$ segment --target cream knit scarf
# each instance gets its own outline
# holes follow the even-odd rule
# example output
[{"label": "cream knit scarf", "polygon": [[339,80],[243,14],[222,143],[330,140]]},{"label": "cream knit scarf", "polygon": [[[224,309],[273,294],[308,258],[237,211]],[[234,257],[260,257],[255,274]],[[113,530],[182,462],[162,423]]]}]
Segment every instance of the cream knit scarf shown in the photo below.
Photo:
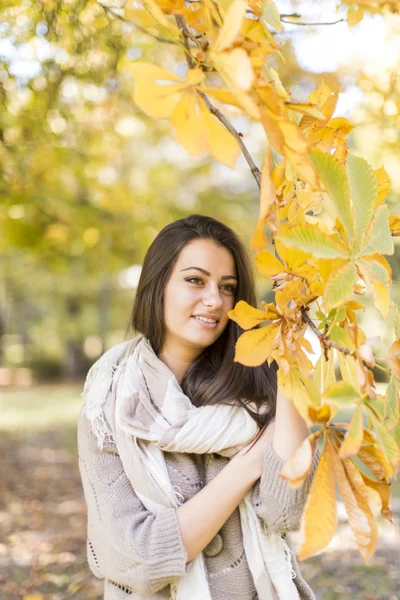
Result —
[{"label": "cream knit scarf", "polygon": [[[156,514],[167,506],[177,507],[183,502],[179,497],[179,490],[170,483],[163,452],[196,453],[216,453],[230,458],[252,440],[260,429],[243,407],[219,404],[199,407],[195,407],[184,393],[171,370],[157,356],[146,337],[140,335],[107,350],[89,371],[82,394],[85,401],[85,410],[101,448],[106,437],[116,443],[123,464],[134,491],[146,508]],[[249,490],[239,506],[244,547],[249,566],[260,599],[299,600],[298,591],[292,579],[291,554],[286,542],[281,536],[268,532],[263,521],[256,515],[251,499],[253,490]],[[186,567],[186,574],[171,585],[172,600],[212,600],[208,584],[203,553],[201,551]],[[115,402],[106,402],[110,393]]]}]

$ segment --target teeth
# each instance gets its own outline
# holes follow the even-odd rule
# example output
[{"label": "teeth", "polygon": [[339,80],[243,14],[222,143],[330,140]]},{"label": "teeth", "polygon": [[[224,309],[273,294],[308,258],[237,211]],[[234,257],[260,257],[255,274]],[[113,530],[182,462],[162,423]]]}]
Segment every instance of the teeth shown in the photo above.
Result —
[{"label": "teeth", "polygon": [[193,317],[195,318],[206,322],[214,323],[218,322],[215,320],[209,319],[202,317],[195,316],[197,317]]}]

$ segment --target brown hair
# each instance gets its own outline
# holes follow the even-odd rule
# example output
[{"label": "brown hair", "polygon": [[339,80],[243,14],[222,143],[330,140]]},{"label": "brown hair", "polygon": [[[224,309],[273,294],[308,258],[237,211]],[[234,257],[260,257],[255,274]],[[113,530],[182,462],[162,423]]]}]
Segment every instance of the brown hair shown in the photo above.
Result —
[{"label": "brown hair", "polygon": [[[151,244],[145,256],[127,331],[132,330],[135,335],[141,333],[148,339],[157,356],[162,347],[165,333],[164,310],[164,291],[180,252],[187,243],[195,239],[206,239],[226,248],[235,259],[238,281],[235,297],[235,305],[240,299],[252,306],[257,307],[256,291],[252,264],[246,247],[232,229],[214,218],[198,214],[193,214],[185,218],[174,221],[162,229]],[[277,386],[277,364],[274,360],[269,367],[267,362],[257,367],[248,367],[234,361],[236,341],[244,331],[231,318],[221,336],[195,359],[186,371],[181,382],[181,388],[195,406],[202,406],[217,403],[243,405],[260,427],[268,424],[275,415]],[[257,412],[253,411],[247,404],[255,403]]]}]

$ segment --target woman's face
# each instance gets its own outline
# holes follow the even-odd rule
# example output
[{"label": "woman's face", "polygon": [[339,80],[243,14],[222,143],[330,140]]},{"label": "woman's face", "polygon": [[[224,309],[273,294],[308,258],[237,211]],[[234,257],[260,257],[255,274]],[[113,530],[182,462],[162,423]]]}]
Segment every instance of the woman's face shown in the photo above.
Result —
[{"label": "woman's face", "polygon": [[[235,292],[237,285],[237,273],[234,259],[229,251],[209,240],[200,239],[189,242],[181,251],[169,280],[166,285],[164,297],[164,318],[166,326],[166,332],[165,345],[177,344],[201,350],[215,342],[223,332],[228,323],[228,311],[234,307],[235,301]],[[193,316],[205,315],[217,320],[216,324],[204,323]]]}]

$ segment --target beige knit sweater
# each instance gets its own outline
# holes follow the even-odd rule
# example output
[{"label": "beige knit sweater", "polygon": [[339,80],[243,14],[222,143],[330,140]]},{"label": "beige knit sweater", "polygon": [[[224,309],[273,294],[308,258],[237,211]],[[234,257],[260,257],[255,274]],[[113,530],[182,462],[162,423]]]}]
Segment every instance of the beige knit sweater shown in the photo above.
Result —
[{"label": "beige knit sweater", "polygon": [[[185,574],[187,556],[174,507],[168,507],[160,514],[156,515],[147,510],[135,494],[126,475],[115,444],[106,441],[101,452],[88,420],[81,410],[78,422],[78,443],[79,465],[88,512],[87,533],[87,553],[89,566],[95,577],[104,578],[104,600],[170,600],[170,583]],[[301,574],[288,533],[299,528],[301,514],[320,455],[319,450],[315,453],[311,472],[303,486],[295,490],[278,476],[284,462],[270,444],[265,453],[262,476],[253,486],[252,500],[259,517],[264,520],[271,531],[284,534],[292,553],[293,575],[301,600],[314,600],[315,596]],[[259,600],[245,555],[241,530],[239,508],[236,508],[215,537],[203,551],[212,600]],[[212,480],[229,463],[229,458],[214,454],[165,453],[166,464],[172,484],[179,488],[185,502]]]}]

